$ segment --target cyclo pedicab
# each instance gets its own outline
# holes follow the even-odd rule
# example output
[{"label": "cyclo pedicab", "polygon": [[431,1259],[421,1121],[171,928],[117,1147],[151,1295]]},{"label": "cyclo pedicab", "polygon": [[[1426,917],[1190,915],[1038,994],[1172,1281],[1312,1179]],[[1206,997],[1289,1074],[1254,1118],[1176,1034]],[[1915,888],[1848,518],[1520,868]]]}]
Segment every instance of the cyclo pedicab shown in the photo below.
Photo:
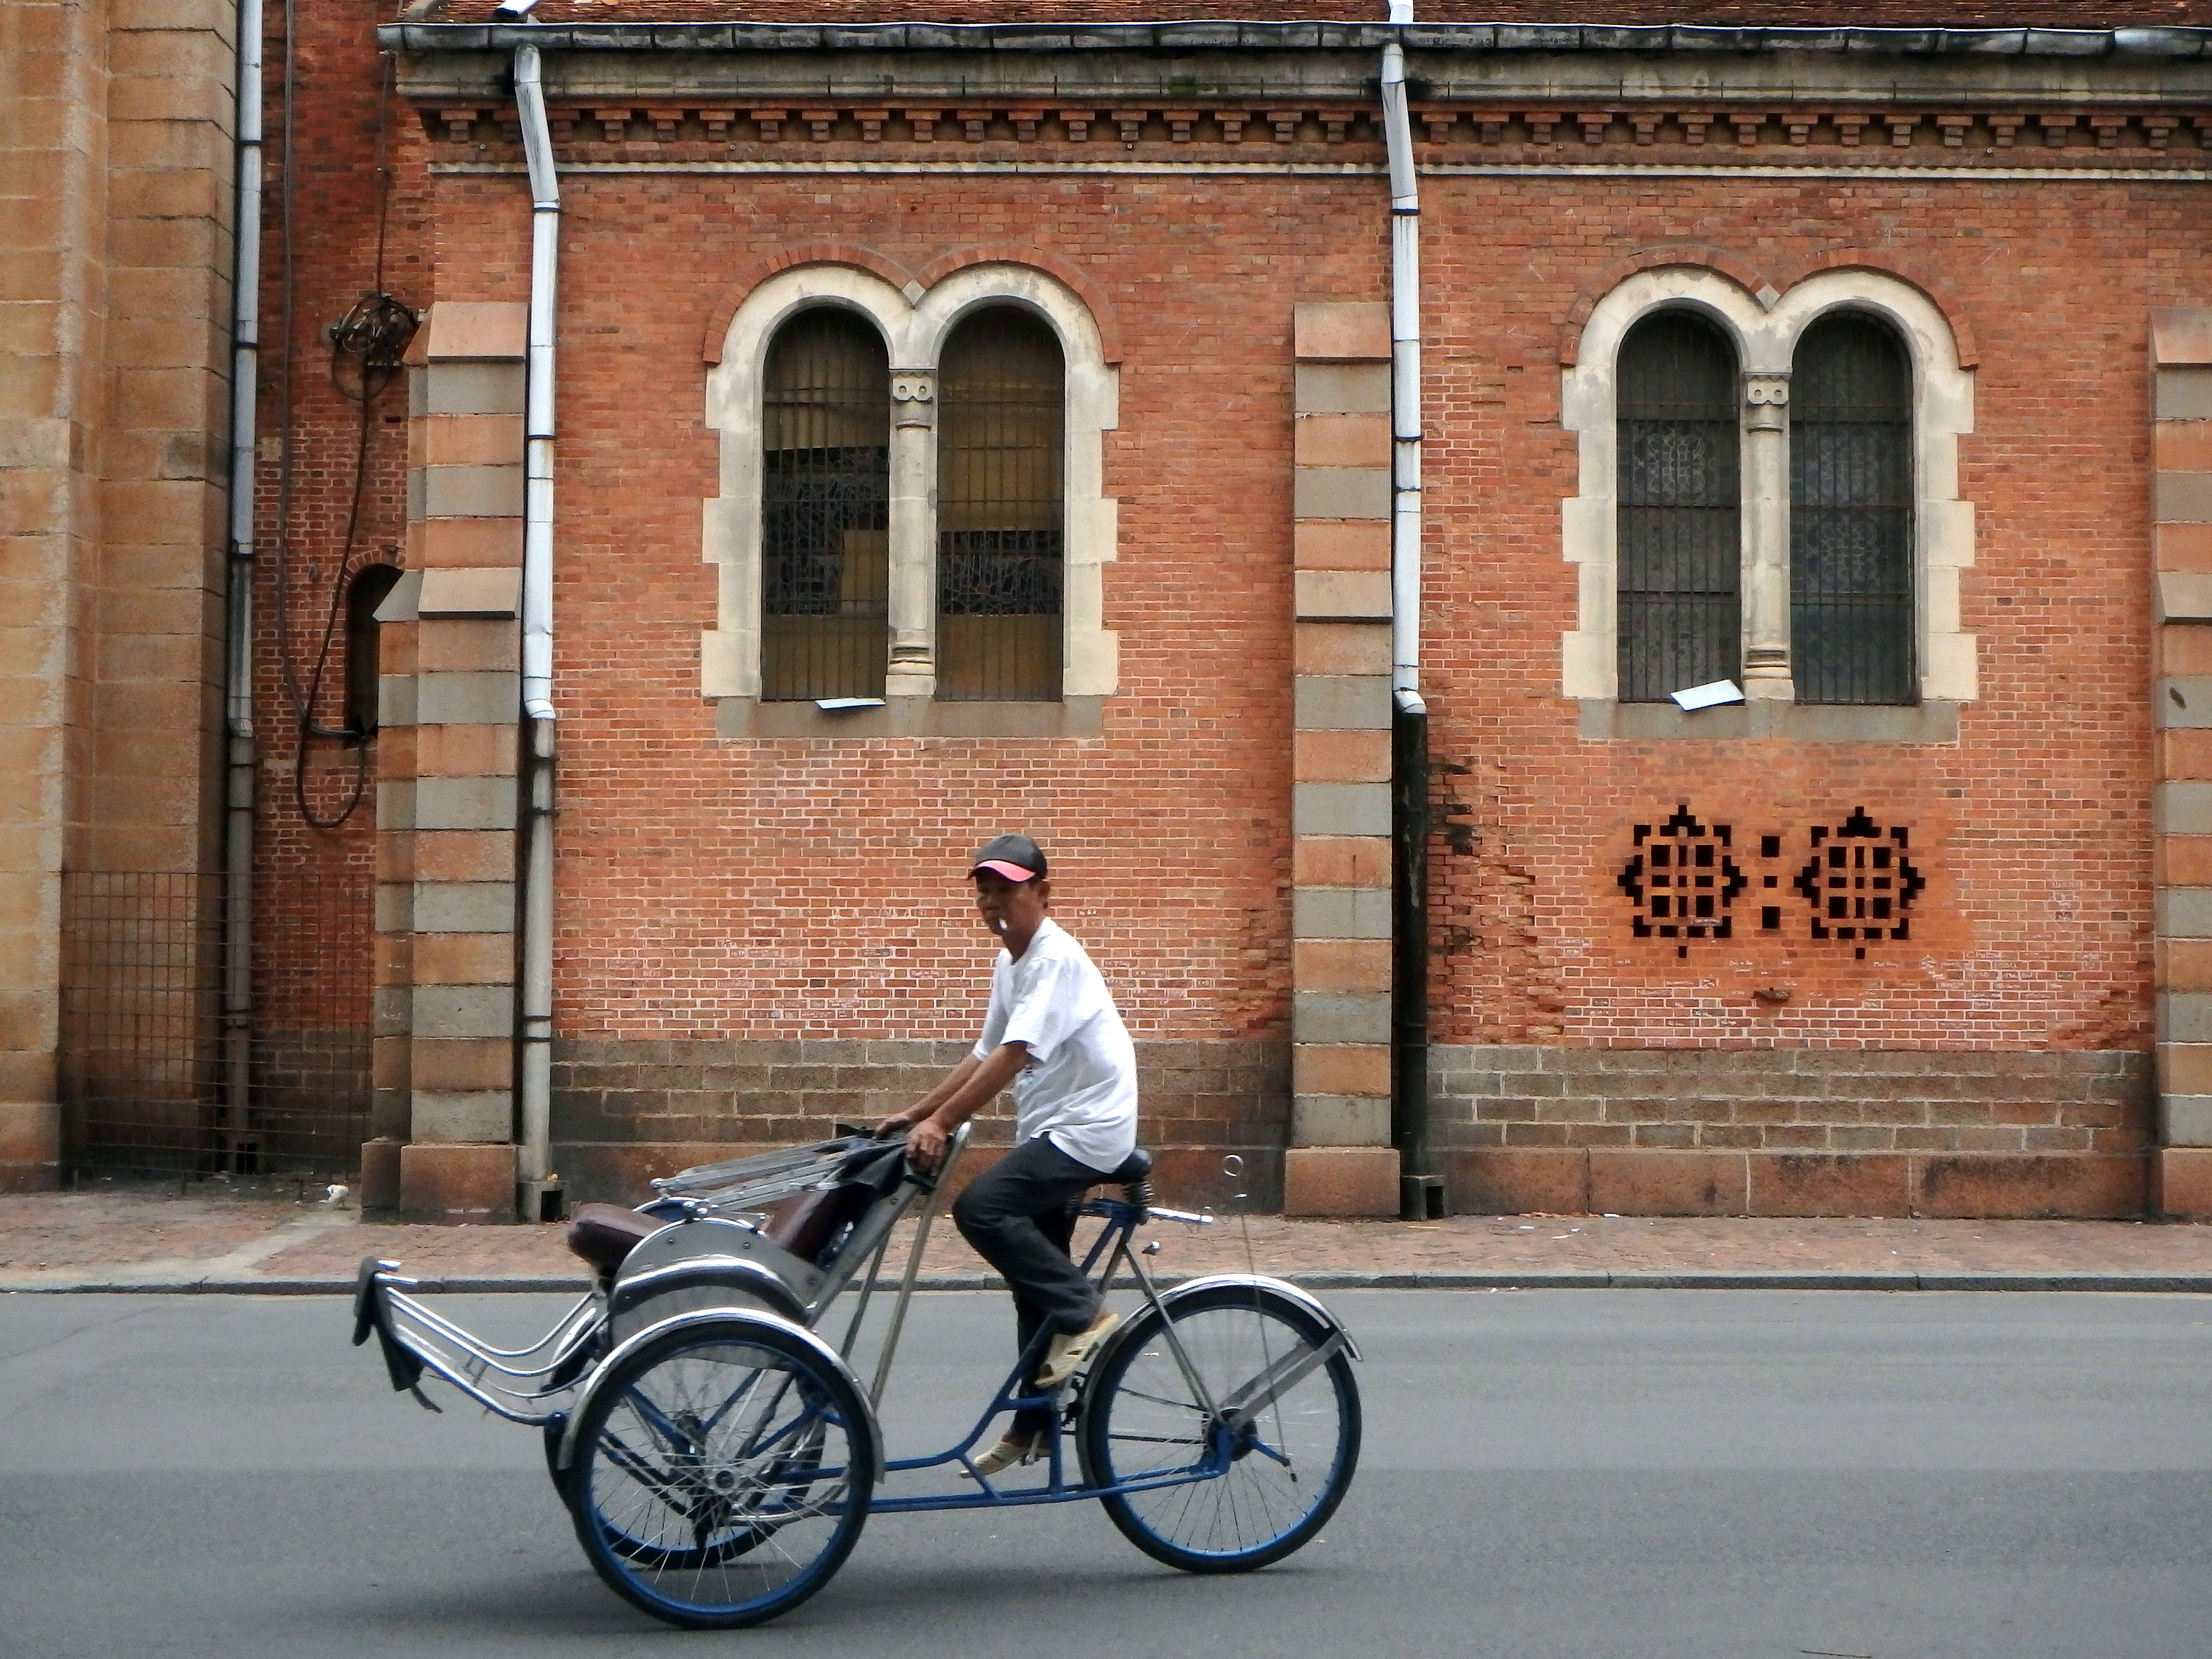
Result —
[{"label": "cyclo pedicab", "polygon": [[[393,1387],[437,1411],[421,1387],[426,1370],[507,1420],[542,1428],[547,1465],[592,1566],[617,1594],[666,1623],[702,1628],[752,1626],[788,1611],[823,1588],[848,1557],[870,1514],[1097,1500],[1129,1541],[1159,1561],[1198,1574],[1251,1571],[1286,1557],[1319,1533],[1350,1486],[1362,1435],[1352,1338],[1322,1303],[1293,1285],[1250,1273],[1211,1275],[1163,1289],[1146,1265],[1159,1245],[1133,1243],[1148,1221],[1208,1226],[1214,1218],[1158,1206],[1144,1150],[1101,1180],[1121,1196],[1090,1198],[1079,1213],[1103,1221],[1082,1263],[1106,1290],[1125,1267],[1142,1301],[1079,1375],[1048,1395],[1030,1384],[1049,1334],[1040,1330],[959,1443],[927,1456],[886,1458],[878,1415],[944,1181],[968,1142],[962,1125],[934,1175],[915,1170],[899,1142],[865,1133],[690,1170],[653,1182],[658,1196],[634,1211],[601,1203],[580,1206],[568,1243],[597,1273],[597,1283],[529,1348],[493,1348],[425,1305],[395,1262],[365,1259],[356,1281],[355,1344],[376,1337]],[[868,1387],[855,1375],[854,1352],[898,1220],[912,1212],[918,1222]],[[1052,1423],[1036,1463],[982,1476],[973,1454],[1001,1415],[1048,1408]],[[957,1492],[892,1492],[890,1477],[957,1466],[973,1483]],[[851,1316],[834,1346],[818,1329],[837,1297],[858,1284]]]}]

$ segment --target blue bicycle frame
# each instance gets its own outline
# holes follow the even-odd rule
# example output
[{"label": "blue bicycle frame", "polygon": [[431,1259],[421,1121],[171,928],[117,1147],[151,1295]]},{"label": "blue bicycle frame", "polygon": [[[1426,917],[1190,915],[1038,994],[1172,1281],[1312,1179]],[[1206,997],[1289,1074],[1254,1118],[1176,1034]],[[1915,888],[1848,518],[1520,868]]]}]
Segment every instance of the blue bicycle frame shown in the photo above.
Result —
[{"label": "blue bicycle frame", "polygon": [[[1002,1507],[1083,1500],[1187,1485],[1217,1478],[1230,1467],[1231,1437],[1220,1431],[1210,1436],[1204,1458],[1187,1468],[1104,1485],[1067,1480],[1064,1420],[1068,1415],[1055,1395],[1030,1393],[1025,1380],[1036,1370],[1050,1334],[1042,1328],[1028,1345],[966,1437],[945,1450],[925,1456],[885,1461],[885,1474],[915,1471],[959,1463],[976,1485],[971,1492],[877,1497],[869,1504],[874,1513]],[[972,1450],[998,1418],[1024,1410],[1048,1413],[1045,1486],[1007,1492],[975,1470]],[[1106,1225],[1085,1256],[1082,1270],[1089,1276],[1103,1256],[1106,1265],[1100,1288],[1110,1286],[1115,1265],[1125,1259],[1152,1304],[1160,1306],[1158,1289],[1128,1244],[1143,1217],[1134,1205],[1098,1199],[1083,1205],[1079,1215],[1104,1218]],[[1204,1225],[1204,1218],[1156,1210],[1149,1212]]]}]

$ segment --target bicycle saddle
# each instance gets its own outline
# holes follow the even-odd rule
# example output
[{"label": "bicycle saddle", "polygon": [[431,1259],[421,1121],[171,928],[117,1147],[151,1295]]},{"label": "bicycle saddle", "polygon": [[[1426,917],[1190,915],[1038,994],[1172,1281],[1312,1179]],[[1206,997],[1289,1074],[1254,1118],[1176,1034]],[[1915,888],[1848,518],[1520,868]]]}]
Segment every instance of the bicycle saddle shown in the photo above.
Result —
[{"label": "bicycle saddle", "polygon": [[1100,1177],[1103,1183],[1129,1185],[1146,1179],[1152,1171],[1153,1159],[1151,1152],[1140,1147],[1136,1149],[1112,1172]]}]

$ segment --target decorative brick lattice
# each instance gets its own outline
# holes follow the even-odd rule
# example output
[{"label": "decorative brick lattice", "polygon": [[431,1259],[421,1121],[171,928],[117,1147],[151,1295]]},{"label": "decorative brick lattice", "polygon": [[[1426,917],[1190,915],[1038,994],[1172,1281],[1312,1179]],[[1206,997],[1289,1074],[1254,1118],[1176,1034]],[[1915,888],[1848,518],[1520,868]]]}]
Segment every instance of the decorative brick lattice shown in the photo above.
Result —
[{"label": "decorative brick lattice", "polygon": [[1840,825],[1815,827],[1809,831],[1814,856],[1800,872],[1793,886],[1810,907],[1810,934],[1814,940],[1856,941],[1856,956],[1864,958],[1867,943],[1910,939],[1909,910],[1927,883],[1905,853],[1910,833],[1905,827],[1879,827],[1860,807]]},{"label": "decorative brick lattice", "polygon": [[[1637,849],[1618,876],[1618,884],[1632,902],[1631,927],[1635,937],[1683,940],[1729,939],[1733,936],[1732,902],[1748,885],[1744,873],[1729,854],[1734,833],[1729,824],[1702,824],[1684,805],[1655,830],[1650,824],[1637,824],[1632,834]],[[1677,944],[1677,957],[1687,957],[1687,943]]]}]

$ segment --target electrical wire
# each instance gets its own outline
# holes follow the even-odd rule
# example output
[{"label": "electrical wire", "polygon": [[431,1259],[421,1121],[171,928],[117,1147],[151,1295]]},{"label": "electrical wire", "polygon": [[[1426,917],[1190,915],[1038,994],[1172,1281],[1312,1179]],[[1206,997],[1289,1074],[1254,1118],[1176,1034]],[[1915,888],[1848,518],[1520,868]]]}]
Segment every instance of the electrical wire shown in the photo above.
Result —
[{"label": "electrical wire", "polygon": [[[291,706],[299,741],[292,772],[294,799],[303,820],[315,830],[333,830],[349,820],[367,794],[368,757],[367,733],[352,724],[326,727],[315,719],[347,592],[347,579],[359,530],[376,401],[400,374],[402,357],[419,324],[419,315],[383,290],[391,192],[388,131],[393,59],[385,53],[379,88],[377,166],[379,203],[374,282],[330,332],[333,388],[360,409],[347,519],[312,668],[303,687],[294,659],[291,635],[294,379],[296,295],[294,228],[294,144],[295,99],[295,0],[284,0],[285,28],[283,172],[280,188],[284,275],[282,291],[280,416],[283,435],[279,469],[276,559],[277,649],[283,685]],[[305,777],[317,738],[344,741],[356,748],[355,775],[346,801],[334,817],[319,817],[308,800]],[[352,386],[343,370],[352,366]]]}]

